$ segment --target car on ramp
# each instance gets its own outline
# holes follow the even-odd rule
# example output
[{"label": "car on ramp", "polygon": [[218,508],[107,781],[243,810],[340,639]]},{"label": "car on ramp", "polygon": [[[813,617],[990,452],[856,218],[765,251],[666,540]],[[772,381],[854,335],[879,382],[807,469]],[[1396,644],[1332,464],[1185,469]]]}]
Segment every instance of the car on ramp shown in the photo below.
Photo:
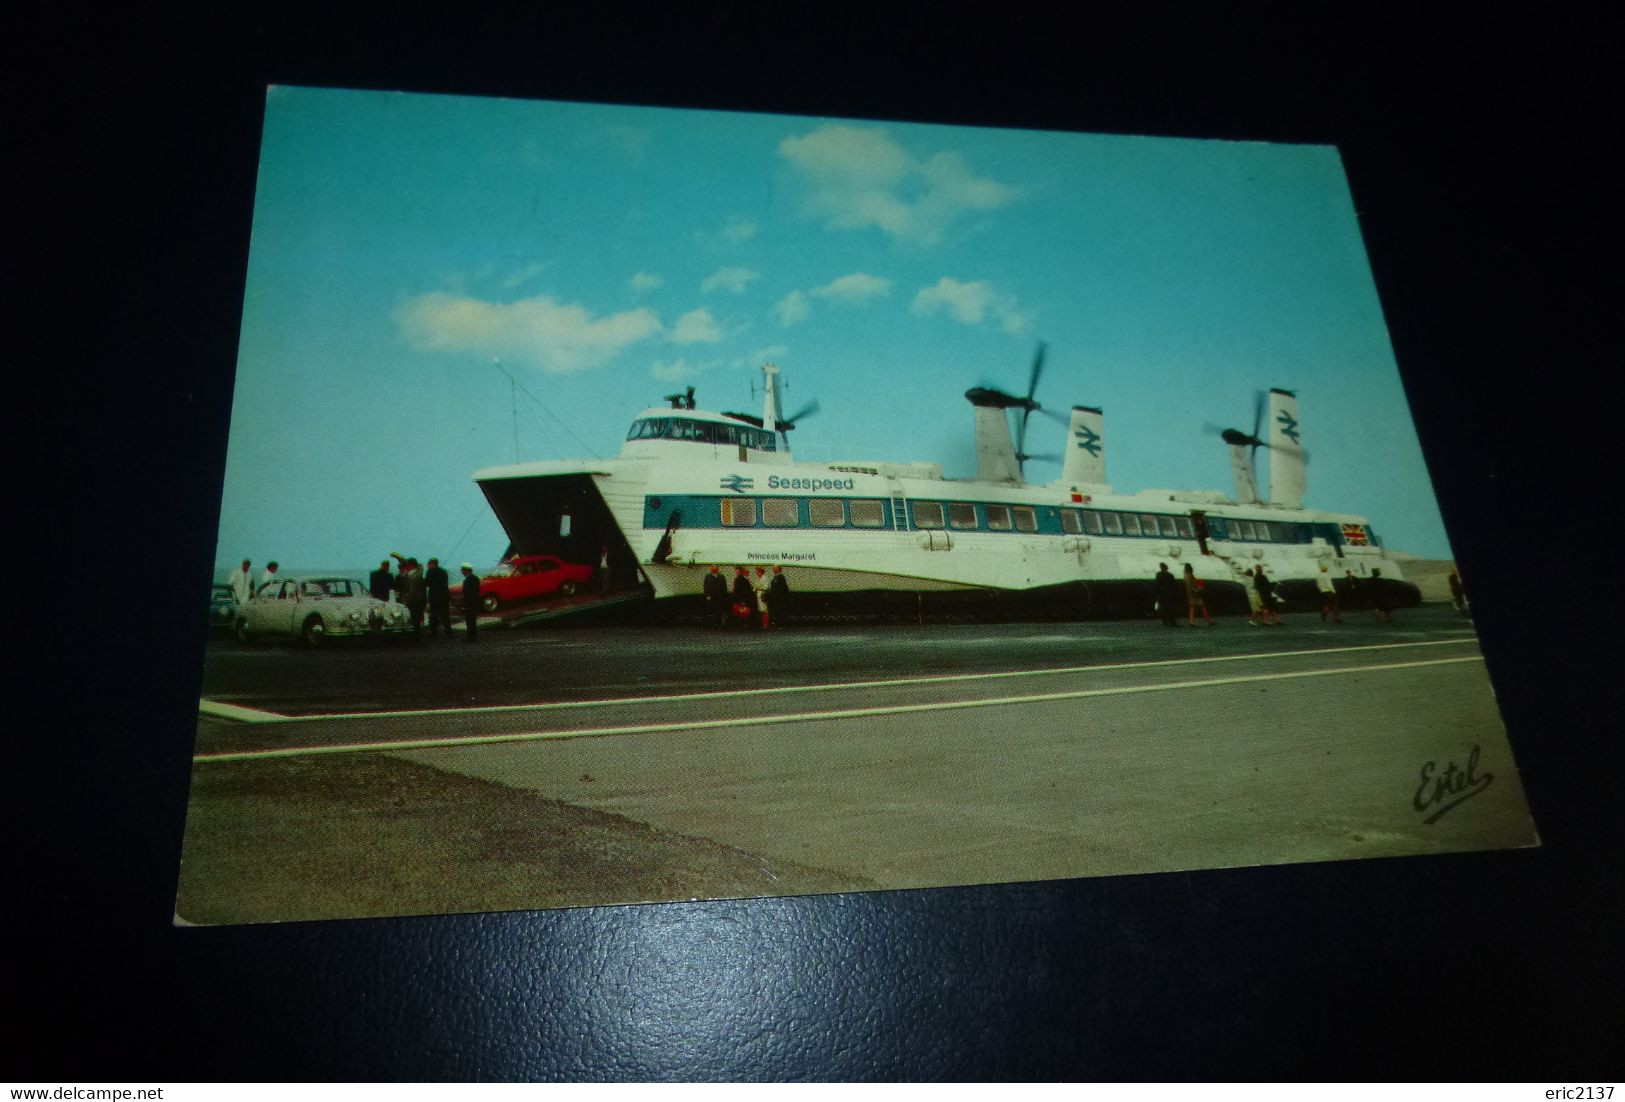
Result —
[{"label": "car on ramp", "polygon": [[[556,596],[568,598],[593,579],[594,566],[569,562],[554,555],[513,555],[482,575],[480,589],[482,611],[488,614],[509,606]],[[462,586],[452,586],[450,592],[454,600],[461,601]]]}]

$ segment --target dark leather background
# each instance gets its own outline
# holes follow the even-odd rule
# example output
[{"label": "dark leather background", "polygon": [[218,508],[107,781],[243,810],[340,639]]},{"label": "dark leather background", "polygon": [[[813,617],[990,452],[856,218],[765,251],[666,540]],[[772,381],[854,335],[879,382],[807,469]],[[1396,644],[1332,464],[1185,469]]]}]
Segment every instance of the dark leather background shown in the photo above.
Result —
[{"label": "dark leather background", "polygon": [[[13,510],[14,635],[20,644],[10,726],[12,975],[5,1078],[46,1083],[272,1079],[1522,1079],[1579,1082],[1619,1077],[1618,721],[1619,521],[1611,448],[1618,298],[1601,284],[1617,119],[1604,105],[1600,36],[1583,28],[1423,26],[1397,14],[1316,26],[1173,14],[1133,28],[982,9],[970,12],[749,14],[465,15],[407,29],[324,13],[272,22],[51,16],[18,32],[27,57],[11,161],[30,194],[18,217],[13,443],[21,445]],[[1487,655],[1545,845],[1540,850],[871,895],[224,929],[170,928],[202,640],[184,615],[211,562],[264,86],[268,82],[381,87],[1140,133],[1336,143],[1342,148],[1403,373],[1464,575],[1473,580]]]}]

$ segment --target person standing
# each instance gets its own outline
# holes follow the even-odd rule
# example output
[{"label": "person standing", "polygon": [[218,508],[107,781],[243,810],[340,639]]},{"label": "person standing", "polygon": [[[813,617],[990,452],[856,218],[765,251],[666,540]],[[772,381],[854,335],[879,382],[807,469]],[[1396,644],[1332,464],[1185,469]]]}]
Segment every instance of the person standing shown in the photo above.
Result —
[{"label": "person standing", "polygon": [[406,604],[407,575],[409,571],[410,560],[399,552],[391,550],[390,557],[396,560],[397,568],[392,580],[392,588],[396,596],[396,600],[402,604]]},{"label": "person standing", "polygon": [[246,559],[242,561],[240,569],[232,575],[230,584],[234,599],[239,606],[246,604],[253,596],[255,589],[251,572],[251,561]]},{"label": "person standing", "polygon": [[1334,582],[1330,575],[1329,568],[1326,563],[1320,563],[1318,570],[1318,574],[1316,579],[1320,602],[1320,617],[1324,621],[1330,618],[1331,622],[1341,623],[1339,600]]},{"label": "person standing", "polygon": [[256,588],[256,592],[271,583],[281,580],[277,573],[279,565],[276,561],[271,561],[267,565]]},{"label": "person standing", "polygon": [[1188,608],[1190,626],[1195,627],[1195,614],[1200,611],[1207,626],[1212,627],[1213,621],[1205,603],[1203,580],[1196,577],[1192,566],[1187,563],[1184,567],[1184,581],[1185,595]]},{"label": "person standing", "polygon": [[736,568],[736,575],[732,585],[731,597],[733,606],[731,610],[734,616],[748,624],[755,621],[757,612],[755,591],[750,581],[747,568],[741,565]]},{"label": "person standing", "polygon": [[601,596],[607,595],[610,587],[610,567],[609,548],[602,544],[598,567],[598,588]]},{"label": "person standing", "polygon": [[1166,563],[1159,563],[1159,570],[1154,579],[1154,591],[1157,610],[1165,627],[1177,627],[1177,609],[1182,601],[1179,582],[1171,573]]},{"label": "person standing", "polygon": [[380,567],[369,575],[369,592],[374,599],[388,603],[394,587],[394,581],[391,574],[389,561],[385,560],[380,563]]},{"label": "person standing", "polygon": [[422,572],[415,557],[406,557],[397,552],[391,552],[391,556],[397,559],[401,565],[395,582],[400,601],[407,607],[415,638],[420,636],[424,618],[426,596]]},{"label": "person standing", "polygon": [[704,580],[703,587],[707,619],[713,627],[726,627],[729,612],[728,607],[728,589],[726,581],[720,576],[720,567],[712,564]]},{"label": "person standing", "polygon": [[782,627],[788,614],[790,592],[787,580],[780,565],[775,565],[766,591],[767,617],[771,622],[777,623]]},{"label": "person standing", "polygon": [[1381,571],[1374,568],[1368,587],[1374,617],[1383,622],[1395,622],[1391,611],[1387,583],[1381,576]]},{"label": "person standing", "polygon": [[756,607],[758,614],[756,625],[759,630],[767,630],[769,626],[769,609],[766,603],[766,594],[768,586],[765,568],[757,565],[751,584],[755,597]]},{"label": "person standing", "polygon": [[437,558],[430,558],[425,576],[429,615],[429,636],[434,639],[443,628],[446,638],[451,638],[449,603],[449,578],[447,572],[440,566]]},{"label": "person standing", "polygon": [[476,640],[478,619],[481,609],[480,577],[474,573],[471,565],[465,562],[461,565],[462,583],[462,610],[466,628],[465,642],[471,643]]},{"label": "person standing", "polygon": [[1242,578],[1249,605],[1249,614],[1247,622],[1250,626],[1259,626],[1259,621],[1263,606],[1260,592],[1256,583],[1256,574],[1239,564],[1231,563],[1233,569],[1237,570]]},{"label": "person standing", "polygon": [[1266,576],[1263,565],[1259,564],[1255,567],[1253,585],[1258,597],[1258,607],[1262,616],[1262,622],[1267,625],[1272,623],[1281,627],[1282,620],[1275,608],[1274,583]]}]

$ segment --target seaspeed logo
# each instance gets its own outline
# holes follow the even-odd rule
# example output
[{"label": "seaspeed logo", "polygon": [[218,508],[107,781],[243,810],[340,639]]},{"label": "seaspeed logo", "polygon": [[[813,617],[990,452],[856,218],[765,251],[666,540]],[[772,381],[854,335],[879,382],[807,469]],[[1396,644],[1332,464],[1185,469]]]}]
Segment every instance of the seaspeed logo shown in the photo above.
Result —
[{"label": "seaspeed logo", "polygon": [[840,479],[824,478],[787,478],[776,475],[768,475],[767,485],[768,489],[800,489],[816,491],[823,490],[854,490],[855,480],[851,478]]},{"label": "seaspeed logo", "polygon": [[1295,445],[1300,444],[1299,435],[1297,431],[1298,421],[1283,410],[1278,413],[1277,419],[1282,434],[1290,439]]},{"label": "seaspeed logo", "polygon": [[721,478],[720,483],[720,488],[742,495],[753,487],[753,479],[739,475],[732,475]]},{"label": "seaspeed logo", "polygon": [[1099,441],[1101,436],[1085,426],[1080,426],[1077,430],[1078,447],[1089,452],[1091,456],[1098,457],[1100,453]]}]

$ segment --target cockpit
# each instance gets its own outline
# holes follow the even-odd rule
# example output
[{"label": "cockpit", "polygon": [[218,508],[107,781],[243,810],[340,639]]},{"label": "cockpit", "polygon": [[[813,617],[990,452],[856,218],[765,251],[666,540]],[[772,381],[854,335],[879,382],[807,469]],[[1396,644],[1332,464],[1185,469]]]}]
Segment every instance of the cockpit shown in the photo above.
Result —
[{"label": "cockpit", "polygon": [[749,425],[726,423],[679,416],[642,417],[632,423],[626,441],[677,440],[731,447],[741,446],[752,450],[772,452],[777,451],[777,439],[775,433]]}]

